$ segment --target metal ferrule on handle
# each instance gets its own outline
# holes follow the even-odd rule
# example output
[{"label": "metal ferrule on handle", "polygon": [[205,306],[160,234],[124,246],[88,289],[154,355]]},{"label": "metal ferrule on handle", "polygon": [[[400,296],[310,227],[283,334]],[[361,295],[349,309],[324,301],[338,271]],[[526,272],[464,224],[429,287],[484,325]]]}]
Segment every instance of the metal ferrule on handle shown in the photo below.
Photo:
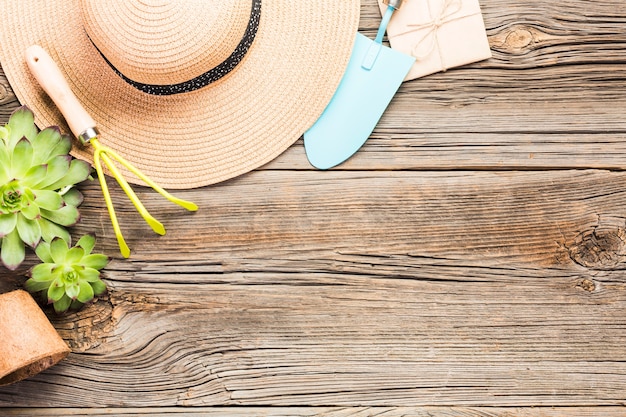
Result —
[{"label": "metal ferrule on handle", "polygon": [[82,144],[86,144],[90,142],[93,139],[97,138],[99,135],[99,130],[95,127],[90,127],[77,136],[79,140],[80,140]]},{"label": "metal ferrule on handle", "polygon": [[386,4],[391,7],[392,7],[397,10],[401,7],[403,0],[384,0],[384,4]]}]

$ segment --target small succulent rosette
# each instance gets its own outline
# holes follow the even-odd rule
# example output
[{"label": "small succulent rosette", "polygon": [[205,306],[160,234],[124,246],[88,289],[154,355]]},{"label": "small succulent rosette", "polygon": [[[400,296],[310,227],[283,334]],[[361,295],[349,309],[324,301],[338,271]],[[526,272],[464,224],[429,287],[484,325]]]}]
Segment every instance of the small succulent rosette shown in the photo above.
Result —
[{"label": "small succulent rosette", "polygon": [[73,186],[89,178],[91,167],[87,162],[72,158],[69,154],[71,147],[71,140],[69,136],[61,134],[57,127],[49,127],[39,132],[34,123],[34,114],[26,107],[20,107],[11,115],[8,123],[0,129],[0,238],[1,242],[0,257],[4,265],[11,270],[15,270],[25,259],[25,245],[35,248],[42,241],[51,242],[54,238],[59,237],[69,242],[71,237],[65,227],[75,225],[80,217],[77,207],[82,203],[82,194]]},{"label": "small succulent rosette", "polygon": [[53,239],[51,243],[41,242],[36,249],[36,253],[43,263],[34,266],[30,271],[30,277],[25,283],[25,288],[31,292],[42,292],[47,299],[48,303],[52,303],[56,312],[62,313],[70,309],[77,309],[81,307],[106,291],[106,286],[100,278],[100,270],[106,266],[109,261],[108,257],[104,255],[91,253],[95,245],[95,239],[93,235],[84,235],[75,246],[70,248],[64,239],[58,238]]}]

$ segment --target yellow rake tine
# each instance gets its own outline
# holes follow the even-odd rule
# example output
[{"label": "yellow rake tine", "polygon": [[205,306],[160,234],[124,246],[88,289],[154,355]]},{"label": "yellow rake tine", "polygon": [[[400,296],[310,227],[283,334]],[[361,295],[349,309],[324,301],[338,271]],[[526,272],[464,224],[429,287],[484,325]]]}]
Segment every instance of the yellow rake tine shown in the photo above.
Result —
[{"label": "yellow rake tine", "polygon": [[194,203],[178,198],[172,195],[144,174],[137,168],[113,150],[107,147],[104,147],[98,143],[96,146],[101,147],[106,154],[106,155],[114,158],[145,183],[169,201],[174,203],[190,211],[196,211],[199,207]]},{"label": "yellow rake tine", "polygon": [[166,232],[164,226],[149,213],[121,173],[113,163],[107,154],[106,151],[102,150],[102,159],[109,169],[111,173],[117,181],[137,210],[147,223],[157,234],[164,235]]},{"label": "yellow rake tine", "polygon": [[99,180],[105,202],[118,243],[120,250],[120,252],[124,258],[129,258],[130,254],[130,250],[123,237],[112,202],[105,176],[102,169],[100,158],[100,151],[96,149],[94,153],[94,164]]}]

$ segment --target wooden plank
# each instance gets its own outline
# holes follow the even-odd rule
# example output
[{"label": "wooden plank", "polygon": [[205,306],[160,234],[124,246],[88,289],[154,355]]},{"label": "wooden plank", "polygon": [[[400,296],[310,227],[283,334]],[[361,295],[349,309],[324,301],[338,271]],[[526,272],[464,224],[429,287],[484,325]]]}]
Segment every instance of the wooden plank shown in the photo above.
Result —
[{"label": "wooden plank", "polygon": [[535,417],[597,417],[600,412],[603,417],[623,417],[626,410],[624,407],[604,407],[600,408],[578,407],[557,407],[509,408],[485,407],[365,407],[218,407],[211,408],[203,407],[151,408],[74,409],[31,409],[0,409],[4,416],[41,416],[94,417],[107,416],[130,417],[137,416],[166,417],[180,415],[193,417],[197,416],[210,417],[226,416],[231,417],[248,417],[252,416],[277,417],[403,417],[409,416],[416,417]]},{"label": "wooden plank", "polygon": [[[130,407],[232,405],[459,406],[613,406],[623,404],[626,387],[626,281],[623,274],[626,174],[601,171],[412,173],[408,172],[292,172],[261,171],[216,187],[182,192],[203,208],[191,218],[146,192],[140,196],[167,221],[168,235],[162,238],[146,233],[146,227],[127,210],[121,216],[135,255],[128,261],[115,260],[105,272],[111,295],[77,315],[53,319],[62,336],[71,343],[74,353],[63,363],[41,376],[0,390],[1,406]],[[85,188],[84,218],[76,232],[96,231],[103,251],[115,255],[114,243],[96,184]]]},{"label": "wooden plank", "polygon": [[[425,131],[416,131],[410,134],[390,130],[385,132],[381,130],[373,133],[364,146],[350,159],[332,170],[410,170],[414,171],[471,170],[542,170],[565,169],[607,169],[621,171],[626,167],[626,134],[620,133],[432,133]],[[282,155],[261,169],[288,170],[311,170],[302,141],[298,141]]]},{"label": "wooden plank", "polygon": [[[508,262],[534,263],[540,267],[561,267],[569,264],[568,251],[580,236],[608,224],[620,231],[623,222],[624,174],[605,171],[573,171],[501,172],[341,172],[292,172],[260,171],[204,189],[180,191],[181,197],[195,201],[201,206],[200,212],[188,214],[145,188],[138,188],[139,197],[162,219],[169,230],[167,237],[160,240],[149,232],[123,194],[117,192],[115,204],[120,208],[122,227],[128,231],[130,245],[137,247],[133,260],[160,261],[187,261],[193,264],[196,257],[210,256],[228,272],[227,259],[259,259],[270,264],[284,262],[271,256],[277,250],[311,262],[319,251],[333,257],[363,250],[376,256],[393,255],[454,258],[457,252],[463,261],[471,258],[487,267],[502,260]],[[97,230],[107,252],[114,253],[116,248],[98,185],[89,183],[83,189],[86,200],[82,208],[83,220],[76,230]],[[314,266],[304,272],[319,271]],[[133,265],[132,259],[122,265]]]}]

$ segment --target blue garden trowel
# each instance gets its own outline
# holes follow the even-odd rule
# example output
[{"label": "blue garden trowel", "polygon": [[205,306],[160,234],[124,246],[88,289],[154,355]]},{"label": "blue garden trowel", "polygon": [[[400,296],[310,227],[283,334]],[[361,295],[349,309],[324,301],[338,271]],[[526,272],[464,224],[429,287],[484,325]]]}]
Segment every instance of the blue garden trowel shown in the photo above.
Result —
[{"label": "blue garden trowel", "polygon": [[389,0],[387,10],[383,17],[374,42],[358,32],[347,69],[331,101],[315,124],[304,133],[304,143],[307,156],[313,166],[320,169],[329,169],[345,161],[357,151],[367,140],[415,61],[415,58],[382,45],[382,40],[388,23],[394,11],[400,7],[402,0]]}]

